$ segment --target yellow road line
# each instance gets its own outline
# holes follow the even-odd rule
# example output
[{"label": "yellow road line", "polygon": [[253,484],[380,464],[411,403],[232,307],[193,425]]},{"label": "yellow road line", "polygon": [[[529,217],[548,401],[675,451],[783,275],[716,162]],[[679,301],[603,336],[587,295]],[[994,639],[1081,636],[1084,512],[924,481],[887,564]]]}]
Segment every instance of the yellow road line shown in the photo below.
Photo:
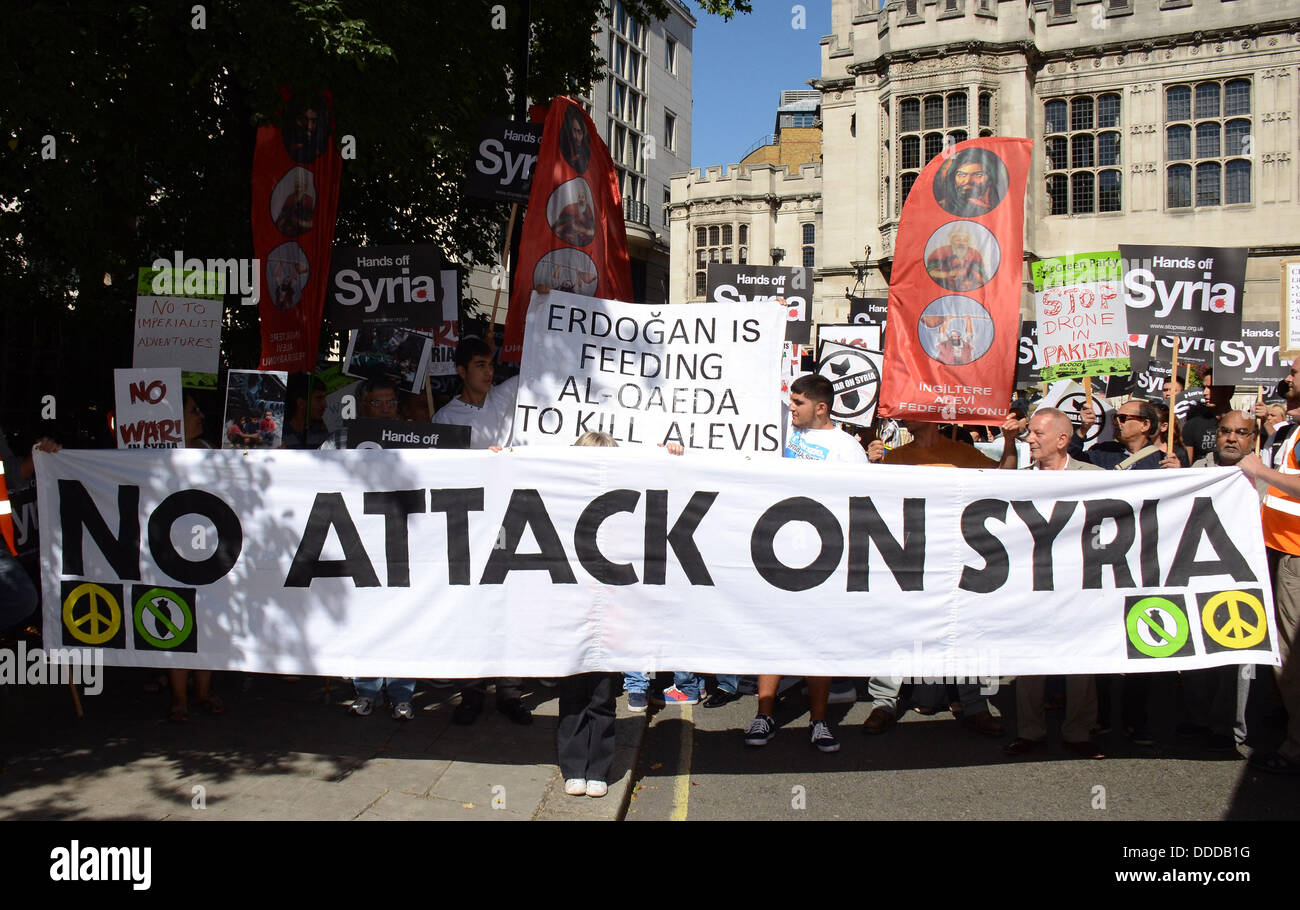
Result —
[{"label": "yellow road line", "polygon": [[680,747],[676,774],[674,780],[672,809],[669,817],[670,821],[683,821],[687,819],[690,790],[690,777],[694,727],[691,706],[687,705],[681,707],[682,716]]}]

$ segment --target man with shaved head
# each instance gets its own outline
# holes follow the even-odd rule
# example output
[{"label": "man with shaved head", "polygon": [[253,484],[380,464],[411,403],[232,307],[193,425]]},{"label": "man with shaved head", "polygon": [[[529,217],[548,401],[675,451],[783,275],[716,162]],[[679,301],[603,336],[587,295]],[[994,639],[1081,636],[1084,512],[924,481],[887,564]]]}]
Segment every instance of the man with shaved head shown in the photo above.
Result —
[{"label": "man with shaved head", "polygon": [[1071,439],[1074,434],[1074,427],[1069,417],[1061,410],[1054,408],[1039,408],[1029,420],[1027,442],[1033,462],[1029,469],[1057,470],[1098,469],[1094,465],[1071,458],[1068,451]]},{"label": "man with shaved head", "polygon": [[[1099,470],[1096,466],[1070,458],[1068,451],[1074,428],[1068,416],[1057,408],[1039,408],[1028,421],[1028,445],[1034,462],[1024,470]],[[1091,740],[1091,731],[1097,718],[1097,698],[1094,677],[1090,675],[1067,675],[1066,680],[1066,714],[1062,729],[1063,746],[1080,757],[1101,759],[1103,755]],[[1016,681],[1017,715],[1017,738],[1003,748],[1006,755],[1023,756],[1043,746],[1047,737],[1046,715],[1044,702],[1045,676],[1020,676]],[[1013,416],[1004,426],[1004,433],[1014,434],[1022,423]],[[1014,468],[1014,462],[1008,464],[1004,461],[1003,466]]]}]

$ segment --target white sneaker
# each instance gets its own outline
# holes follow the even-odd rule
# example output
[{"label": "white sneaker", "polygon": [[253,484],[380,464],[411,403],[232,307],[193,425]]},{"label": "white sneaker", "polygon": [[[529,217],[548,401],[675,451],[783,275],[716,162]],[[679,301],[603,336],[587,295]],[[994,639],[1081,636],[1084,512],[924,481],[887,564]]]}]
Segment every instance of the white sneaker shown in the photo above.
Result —
[{"label": "white sneaker", "polygon": [[372,713],[373,707],[373,700],[365,697],[357,697],[353,702],[350,709],[351,713],[358,716],[367,716]]},{"label": "white sneaker", "polygon": [[567,795],[576,796],[582,796],[587,794],[590,785],[585,779],[569,779],[565,781],[564,790]]},{"label": "white sneaker", "polygon": [[415,719],[413,708],[411,702],[405,702],[397,704],[393,709],[392,716],[395,720],[411,721]]},{"label": "white sneaker", "polygon": [[606,782],[597,780],[587,780],[585,787],[585,795],[594,798],[600,798],[605,796],[608,792],[608,786]]}]

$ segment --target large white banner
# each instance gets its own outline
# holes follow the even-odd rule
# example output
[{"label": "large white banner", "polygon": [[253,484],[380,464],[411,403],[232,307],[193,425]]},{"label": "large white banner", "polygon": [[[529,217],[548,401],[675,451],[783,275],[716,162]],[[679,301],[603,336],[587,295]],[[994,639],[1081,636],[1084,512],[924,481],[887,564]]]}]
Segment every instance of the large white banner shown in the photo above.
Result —
[{"label": "large white banner", "polygon": [[514,439],[531,444],[570,445],[587,431],[604,431],[622,443],[653,445],[675,442],[689,449],[718,452],[781,453],[784,404],[779,395],[785,308],[777,303],[718,304],[654,307],[551,291],[548,295],[534,294],[529,308],[514,425]]},{"label": "large white banner", "polygon": [[675,457],[649,450],[539,447],[503,453],[423,450],[307,451],[150,450],[37,453],[46,644],[103,648],[107,664],[303,674],[414,677],[560,676],[586,671],[652,670],[833,675],[964,676],[1162,671],[1242,663],[1279,664],[1255,489],[1235,468],[1137,472],[1021,472],[821,463],[724,455]]}]

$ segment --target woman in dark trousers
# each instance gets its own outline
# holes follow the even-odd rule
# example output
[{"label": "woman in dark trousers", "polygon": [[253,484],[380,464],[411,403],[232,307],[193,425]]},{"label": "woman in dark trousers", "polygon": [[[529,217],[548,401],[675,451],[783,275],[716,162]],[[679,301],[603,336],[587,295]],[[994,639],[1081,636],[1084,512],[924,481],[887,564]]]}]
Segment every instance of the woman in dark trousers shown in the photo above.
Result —
[{"label": "woman in dark trousers", "polygon": [[[565,793],[574,796],[604,797],[608,791],[608,780],[615,752],[615,729],[616,699],[621,689],[621,674],[610,672],[592,672],[565,677],[559,681],[559,717],[556,736],[558,763],[565,782]],[[618,445],[608,433],[588,432],[578,439],[573,445],[611,447]]]}]

